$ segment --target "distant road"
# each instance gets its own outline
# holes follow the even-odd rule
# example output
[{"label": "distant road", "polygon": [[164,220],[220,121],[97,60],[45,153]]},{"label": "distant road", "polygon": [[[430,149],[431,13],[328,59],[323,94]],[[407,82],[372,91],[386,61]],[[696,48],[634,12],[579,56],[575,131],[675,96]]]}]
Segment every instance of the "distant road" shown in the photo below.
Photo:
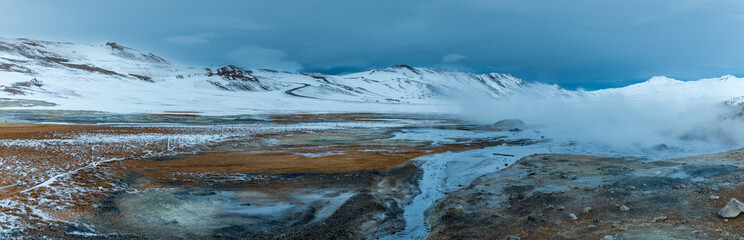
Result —
[{"label": "distant road", "polygon": [[[340,102],[355,103],[371,103],[373,102],[348,100],[331,99],[306,96],[294,93],[294,91],[307,87],[311,86],[311,84],[301,83],[295,83],[297,84],[301,84],[302,86],[297,87],[287,90],[284,92],[285,94],[297,97],[323,100]],[[385,102],[374,102],[376,104],[387,104],[394,105],[399,104],[401,103]],[[422,104],[414,104],[408,103],[406,104],[413,105],[424,105]]]},{"label": "distant road", "polygon": [[301,95],[294,93],[294,91],[310,86],[310,84],[300,83],[298,83],[304,85],[299,87],[298,87],[284,91],[286,92],[284,93],[292,96],[305,98],[316,99],[321,99],[319,98],[313,97]]}]

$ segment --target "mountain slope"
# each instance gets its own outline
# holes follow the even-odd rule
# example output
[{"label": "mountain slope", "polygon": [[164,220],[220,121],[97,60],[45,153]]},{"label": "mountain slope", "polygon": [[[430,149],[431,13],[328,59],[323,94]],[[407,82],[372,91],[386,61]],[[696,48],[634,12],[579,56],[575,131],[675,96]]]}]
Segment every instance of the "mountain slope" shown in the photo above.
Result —
[{"label": "mountain slope", "polygon": [[0,107],[11,108],[34,106],[45,109],[90,110],[117,112],[138,112],[195,111],[207,114],[231,114],[293,111],[334,112],[454,112],[462,105],[458,100],[464,98],[503,101],[524,101],[537,97],[550,99],[567,98],[582,102],[587,98],[620,98],[668,100],[689,99],[707,99],[719,102],[744,95],[739,90],[744,88],[744,80],[729,75],[719,78],[685,82],[664,77],[655,77],[645,82],[620,88],[591,91],[568,91],[557,86],[538,83],[528,83],[511,75],[495,73],[481,74],[430,68],[401,65],[342,75],[328,75],[316,73],[295,73],[262,69],[245,69],[232,65],[210,68],[188,67],[171,62],[152,54],[139,51],[113,43],[96,46],[22,39],[0,39]]},{"label": "mountain slope", "polygon": [[[401,65],[345,75],[327,75],[316,73],[294,73],[260,69],[250,70],[230,65],[212,68],[198,68],[179,65],[149,53],[142,52],[113,43],[97,46],[19,39],[0,39],[0,97],[10,99],[28,99],[41,100],[56,104],[55,109],[95,110],[121,112],[194,111],[220,113],[234,112],[297,111],[378,111],[433,112],[449,111],[453,99],[473,95],[496,99],[507,99],[534,86],[512,76],[504,74],[478,74],[429,68],[417,68]],[[566,91],[556,87],[549,87],[550,91]]]},{"label": "mountain slope", "polygon": [[721,102],[731,98],[738,97],[744,95],[744,79],[730,75],[726,75],[718,78],[701,79],[696,81],[682,81],[665,77],[654,77],[644,82],[619,88],[606,89],[590,92],[590,96],[619,96],[640,99],[652,99],[663,100],[688,99],[709,100]]}]

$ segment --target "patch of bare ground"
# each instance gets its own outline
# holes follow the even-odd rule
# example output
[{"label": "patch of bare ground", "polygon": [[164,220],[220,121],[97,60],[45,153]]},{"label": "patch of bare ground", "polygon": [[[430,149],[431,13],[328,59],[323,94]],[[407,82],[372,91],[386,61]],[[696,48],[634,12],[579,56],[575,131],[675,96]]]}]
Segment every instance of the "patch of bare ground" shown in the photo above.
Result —
[{"label": "patch of bare ground", "polygon": [[152,77],[148,76],[141,75],[135,74],[128,74],[128,75],[144,81],[149,82],[154,82],[154,80],[152,80]]},{"label": "patch of bare ground", "polygon": [[39,227],[47,230],[53,228],[58,221],[72,221],[94,201],[111,191],[120,188],[114,181],[117,177],[117,169],[107,168],[105,162],[126,159],[136,159],[156,153],[190,151],[204,147],[203,144],[187,136],[195,133],[193,128],[125,127],[117,127],[97,125],[54,125],[19,124],[15,125],[0,125],[0,201],[3,205],[0,215],[11,216],[18,219],[13,224]]},{"label": "patch of bare ground", "polygon": [[504,170],[478,178],[472,184],[445,197],[427,210],[427,222],[433,227],[428,239],[502,239],[511,235],[524,239],[599,239],[607,235],[618,237],[622,235],[628,239],[739,239],[744,237],[744,220],[740,218],[725,220],[718,216],[718,211],[732,198],[743,199],[744,173],[741,160],[741,150],[726,153],[660,161],[641,161],[636,159],[565,155],[537,155],[526,157]]},{"label": "patch of bare ground", "polygon": [[47,61],[56,63],[70,68],[87,71],[90,72],[100,73],[108,75],[113,75],[125,77],[127,76],[113,71],[109,70],[90,65],[69,63],[71,62],[67,59],[60,58],[54,57],[44,57],[43,59]]},{"label": "patch of bare ground", "polygon": [[14,95],[25,95],[27,91],[36,89],[40,89],[43,85],[42,82],[35,79],[29,81],[15,82],[8,86],[2,85],[1,87],[3,92],[4,91],[10,93]]},{"label": "patch of bare ground", "polygon": [[15,72],[21,73],[25,73],[29,74],[32,73],[32,70],[26,67],[12,63],[0,63],[0,71]]},{"label": "patch of bare ground", "polygon": [[[390,114],[368,113],[328,113],[324,114],[281,114],[269,115],[268,117],[276,122],[281,123],[308,122],[329,122],[352,121],[379,121],[389,119],[401,119],[424,120],[431,120],[433,116],[427,115]],[[443,119],[436,119],[442,123],[447,122],[451,123],[456,121],[441,118]]]},{"label": "patch of bare ground", "polygon": [[[232,146],[231,140],[213,148],[222,150],[197,154],[153,159],[142,161],[127,161],[125,168],[148,177],[152,182],[161,182],[191,176],[187,174],[201,174],[208,173],[231,174],[241,173],[246,174],[274,175],[302,173],[307,174],[325,174],[352,173],[368,171],[383,171],[395,168],[421,156],[451,151],[462,151],[500,145],[507,142],[502,139],[477,139],[470,141],[462,141],[451,144],[433,146],[430,142],[408,141],[387,141],[388,134],[376,134],[368,135],[361,133],[343,135],[343,131],[330,130],[311,134],[293,133],[280,136],[261,136],[265,138],[277,138],[286,141],[282,144],[267,148],[261,147],[248,151],[237,151],[227,146]],[[509,144],[519,144],[522,142],[516,141]]]},{"label": "patch of bare ground", "polygon": [[69,139],[86,134],[104,134],[115,135],[138,134],[173,134],[185,132],[187,129],[155,127],[121,127],[105,125],[77,125],[55,124],[0,124],[0,140],[30,140]]},{"label": "patch of bare ground", "polygon": [[443,151],[447,148],[433,149],[412,149],[404,147],[390,146],[371,146],[367,147],[355,146],[335,146],[322,149],[314,149],[286,147],[278,151],[230,152],[222,152],[185,156],[181,158],[163,161],[139,161],[129,169],[142,169],[172,172],[191,172],[195,173],[206,172],[239,173],[268,174],[281,174],[302,172],[313,173],[339,173],[369,170],[386,170],[399,165],[411,159],[427,154]]},{"label": "patch of bare ground", "polygon": [[379,118],[380,114],[368,113],[331,113],[327,114],[281,114],[268,116],[278,122],[291,122],[314,121],[360,121],[371,120]]},{"label": "patch of bare ground", "polygon": [[193,118],[200,117],[200,115],[192,114],[187,114],[183,113],[179,114],[173,113],[169,113],[167,114],[151,114],[154,116],[171,117],[176,117]]}]

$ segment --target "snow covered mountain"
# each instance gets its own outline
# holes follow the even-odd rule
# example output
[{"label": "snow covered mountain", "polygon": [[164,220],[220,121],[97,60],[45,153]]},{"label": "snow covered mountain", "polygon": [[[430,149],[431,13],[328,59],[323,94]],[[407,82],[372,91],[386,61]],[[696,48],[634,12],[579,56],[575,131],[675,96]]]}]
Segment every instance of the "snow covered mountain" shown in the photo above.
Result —
[{"label": "snow covered mountain", "polygon": [[95,110],[122,112],[202,111],[211,112],[236,112],[297,110],[303,111],[411,111],[438,112],[453,99],[473,95],[497,99],[506,99],[528,89],[540,89],[561,94],[566,91],[554,86],[527,83],[510,75],[493,73],[482,74],[400,65],[345,75],[327,75],[316,73],[294,73],[260,69],[245,69],[231,65],[213,68],[199,68],[179,65],[149,53],[142,52],[113,43],[97,46],[23,39],[0,39],[0,97],[7,99],[41,100],[56,105],[42,107],[56,109]]},{"label": "snow covered mountain", "polygon": [[694,81],[683,81],[661,76],[654,77],[644,82],[623,87],[599,90],[587,93],[591,96],[621,96],[641,100],[645,99],[666,100],[709,100],[721,102],[737,97],[744,96],[744,78],[738,78],[732,75],[726,75],[718,78],[714,78],[702,79]]},{"label": "snow covered mountain", "polygon": [[548,97],[571,98],[619,96],[637,98],[714,98],[720,101],[744,95],[739,89],[744,89],[744,80],[729,75],[720,78],[686,82],[663,77],[655,77],[645,82],[621,88],[592,91],[568,91],[557,86],[538,83],[528,83],[511,75],[495,73],[479,74],[430,68],[401,65],[342,75],[326,75],[318,73],[295,73],[262,69],[246,69],[230,65],[211,68],[202,68],[179,65],[152,54],[143,52],[112,43],[97,46],[23,39],[0,39],[0,107],[9,108],[30,107],[47,109],[92,110],[119,112],[141,112],[194,111],[211,114],[295,111],[416,112],[451,112],[458,104],[455,99],[467,98],[513,100],[520,96],[535,94]]}]

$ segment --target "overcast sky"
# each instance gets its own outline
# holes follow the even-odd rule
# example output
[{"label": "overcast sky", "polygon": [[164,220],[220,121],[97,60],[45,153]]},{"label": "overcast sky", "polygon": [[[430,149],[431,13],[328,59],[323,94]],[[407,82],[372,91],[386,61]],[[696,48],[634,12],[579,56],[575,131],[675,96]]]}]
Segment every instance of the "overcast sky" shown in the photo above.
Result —
[{"label": "overcast sky", "polygon": [[401,64],[436,67],[484,73],[493,72],[509,73],[526,80],[553,83],[572,89],[579,87],[590,89],[620,86],[642,81],[656,75],[664,75],[684,80],[721,76],[725,74],[744,75],[744,0],[709,1],[701,0],[608,1],[586,0],[477,0],[461,1],[439,0],[416,1],[412,0],[337,1],[315,0],[230,1],[140,0],[114,1],[55,1],[4,0],[0,17],[0,36],[96,44],[110,41],[157,54],[183,64],[201,66],[232,64],[252,68],[268,68],[301,72],[312,71],[333,74]]}]

